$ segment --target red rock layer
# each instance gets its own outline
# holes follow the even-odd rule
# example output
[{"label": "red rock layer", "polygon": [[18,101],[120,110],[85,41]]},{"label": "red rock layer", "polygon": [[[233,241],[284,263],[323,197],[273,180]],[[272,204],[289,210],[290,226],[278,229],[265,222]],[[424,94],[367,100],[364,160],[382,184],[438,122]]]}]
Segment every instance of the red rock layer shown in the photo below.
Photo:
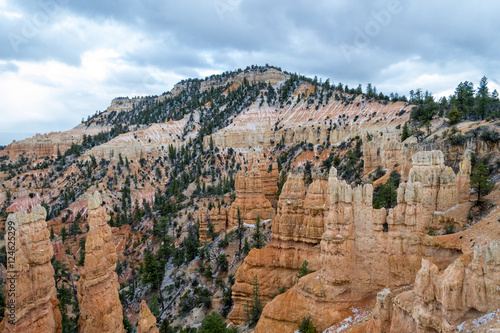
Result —
[{"label": "red rock layer", "polygon": [[123,311],[118,292],[119,286],[117,275],[115,271],[117,258],[116,249],[111,240],[112,232],[107,222],[110,218],[102,206],[102,200],[99,192],[95,192],[89,199],[89,230],[86,241],[84,269],[78,282],[78,297],[80,308],[80,316],[78,322],[79,332],[114,332],[124,332],[123,321]]},{"label": "red rock layer", "polygon": [[[455,261],[441,273],[436,265],[424,259],[421,268],[416,276],[414,289],[400,294],[394,298],[394,302],[387,302],[383,305],[378,303],[374,313],[380,313],[382,306],[385,311],[384,316],[375,316],[368,325],[367,331],[375,333],[388,332],[457,332],[457,326],[469,319],[476,318],[488,313],[492,313],[500,308],[500,248],[500,242],[491,242],[488,246],[475,245],[474,254],[465,255]],[[377,298],[381,297],[380,292]],[[477,327],[477,331],[482,331]]]},{"label": "red rock layer", "polygon": [[[6,232],[5,239],[8,249],[11,245],[9,237],[15,237],[15,260],[11,261],[9,256],[7,271],[7,277],[15,276],[15,281],[7,280],[6,295],[6,305],[15,302],[15,311],[11,312],[7,306],[4,320],[0,325],[1,332],[37,333],[42,332],[62,332],[61,320],[62,318],[59,310],[54,278],[54,270],[50,262],[53,255],[53,249],[50,241],[46,221],[46,210],[40,206],[33,207],[31,215],[21,211],[9,215],[6,221]],[[9,226],[16,226],[16,234],[9,233]],[[11,296],[14,291],[15,297]]]},{"label": "red rock layer", "polygon": [[297,273],[304,261],[308,260],[310,270],[314,271],[320,268],[319,254],[320,252],[319,245],[327,211],[327,180],[318,176],[309,187],[305,186],[301,172],[290,175],[282,190],[278,205],[278,214],[273,222],[272,231],[272,240],[265,248],[252,250],[237,273],[233,293],[234,307],[229,316],[230,320],[236,323],[243,323],[246,319],[244,308],[252,293],[252,281],[256,275],[260,285],[260,290],[264,301],[266,304],[281,287],[289,288],[297,282]]},{"label": "red rock layer", "polygon": [[[347,311],[352,304],[383,288],[394,288],[412,284],[420,267],[421,258],[433,258],[437,263],[445,264],[456,258],[462,253],[458,250],[448,249],[438,246],[431,246],[427,240],[427,233],[433,222],[432,209],[448,209],[459,203],[455,176],[450,168],[444,167],[441,152],[425,152],[414,155],[408,183],[402,183],[398,191],[398,205],[393,209],[373,209],[372,203],[373,189],[372,185],[366,185],[353,188],[344,181],[338,180],[335,168],[331,169],[328,184],[329,206],[326,210],[328,214],[324,221],[325,231],[321,237],[321,269],[317,272],[304,277],[291,290],[277,297],[267,305],[256,328],[256,332],[283,332],[294,329],[302,317],[310,316],[318,329],[323,330],[345,318]],[[292,228],[281,231],[286,235],[291,235]],[[300,182],[297,182],[297,192],[301,192]],[[274,224],[282,230],[277,220]],[[296,200],[302,200],[297,195]]]},{"label": "red rock layer", "polygon": [[214,227],[214,232],[217,233],[221,230],[226,230],[229,228],[228,209],[223,207],[219,208],[216,207],[210,210],[206,209],[201,209],[199,212],[199,222],[200,220],[199,232],[200,240],[203,242],[210,241],[207,236],[209,221]]}]

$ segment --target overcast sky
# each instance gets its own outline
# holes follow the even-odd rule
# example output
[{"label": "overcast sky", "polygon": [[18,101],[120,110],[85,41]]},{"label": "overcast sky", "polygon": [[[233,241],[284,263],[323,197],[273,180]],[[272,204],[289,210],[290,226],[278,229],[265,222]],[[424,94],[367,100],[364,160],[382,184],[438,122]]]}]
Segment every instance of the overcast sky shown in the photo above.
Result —
[{"label": "overcast sky", "polygon": [[286,70],[355,86],[372,82],[380,92],[406,94],[412,89],[421,88],[437,95],[449,95],[460,81],[470,80],[476,85],[484,74],[488,77],[491,90],[499,87],[500,73],[500,45],[498,41],[500,2],[489,0],[479,2],[458,0],[399,0],[318,0],[314,1],[296,0],[160,0],[127,1],[107,0],[0,0],[0,145],[35,134],[69,129],[97,110],[104,110],[115,96],[154,95],[170,90],[174,84],[184,78],[200,77],[257,64],[271,64]]}]

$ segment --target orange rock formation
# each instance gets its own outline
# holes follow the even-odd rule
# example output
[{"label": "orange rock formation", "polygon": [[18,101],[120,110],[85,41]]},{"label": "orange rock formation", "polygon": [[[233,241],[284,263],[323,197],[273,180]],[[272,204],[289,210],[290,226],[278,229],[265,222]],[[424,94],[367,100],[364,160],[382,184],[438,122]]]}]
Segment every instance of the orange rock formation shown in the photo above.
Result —
[{"label": "orange rock formation", "polygon": [[[385,302],[377,305],[375,312],[384,314],[375,316],[368,325],[368,332],[455,332],[461,323],[465,324],[467,319],[494,312],[500,308],[500,258],[500,242],[492,242],[486,246],[476,245],[473,254],[465,255],[457,259],[441,273],[436,265],[424,259],[415,280],[415,286],[413,290],[402,293],[394,298],[394,302]],[[380,292],[377,298],[385,298]]]},{"label": "orange rock formation", "polygon": [[[44,332],[62,332],[61,320],[62,318],[59,310],[54,278],[54,270],[50,262],[53,255],[53,251],[46,222],[46,210],[40,206],[35,206],[30,215],[23,210],[9,215],[6,222],[6,233],[5,238],[8,249],[11,245],[9,237],[15,238],[15,260],[11,260],[9,255],[7,271],[6,304],[14,304],[13,311],[6,307],[5,317],[0,326],[0,331],[5,332],[33,333]],[[13,226],[16,230],[15,235],[9,232]],[[12,275],[16,276],[14,280],[8,280]],[[15,296],[11,297],[14,291]]]},{"label": "orange rock formation", "polygon": [[138,318],[138,333],[159,333],[159,329],[156,326],[156,319],[155,317],[151,312],[145,300],[141,300]]},{"label": "orange rock formation", "polygon": [[110,218],[102,206],[102,200],[98,191],[88,198],[89,218],[89,230],[86,241],[84,269],[78,282],[78,298],[80,306],[80,316],[78,322],[79,332],[124,332],[123,321],[123,312],[118,292],[119,286],[117,275],[115,271],[117,258],[116,249],[111,240],[112,231],[107,222]]},{"label": "orange rock formation", "polygon": [[[255,332],[284,331],[293,330],[302,317],[311,316],[320,331],[343,319],[351,303],[359,301],[371,293],[388,287],[393,288],[409,285],[413,282],[420,267],[421,258],[432,258],[436,263],[445,264],[456,258],[462,253],[458,250],[427,245],[426,237],[430,227],[443,228],[433,217],[434,210],[440,209],[444,211],[453,207],[459,203],[459,199],[456,177],[450,168],[444,166],[441,151],[418,152],[412,157],[414,166],[410,171],[409,182],[401,184],[398,190],[398,205],[392,209],[373,209],[372,202],[373,188],[370,184],[353,188],[344,181],[338,180],[335,168],[330,171],[327,187],[326,217],[323,221],[325,232],[321,233],[320,270],[301,279],[297,285],[284,294],[277,297],[266,306]],[[293,233],[279,225],[280,213],[273,224],[273,239],[284,236],[274,236],[275,230],[289,238]],[[262,279],[261,290],[269,289],[269,281]],[[238,286],[239,270],[235,287],[235,296],[240,296]],[[243,272],[248,271],[248,263],[240,268]],[[294,209],[297,214],[304,214],[298,209]],[[301,193],[299,180],[296,186]],[[300,202],[301,196],[294,198]],[[306,260],[314,260],[312,256]],[[260,266],[254,262],[252,266]]]},{"label": "orange rock formation", "polygon": [[297,172],[290,175],[282,190],[278,205],[278,213],[273,222],[272,231],[272,241],[263,249],[253,249],[246,258],[243,265],[237,272],[233,293],[234,307],[229,316],[230,320],[236,323],[243,323],[246,319],[244,308],[252,293],[252,285],[253,277],[257,276],[261,289],[260,289],[264,302],[268,302],[280,287],[290,288],[297,280],[297,273],[305,259],[309,261],[309,269],[314,271],[320,268],[319,256],[320,252],[319,244],[324,228],[324,221],[328,209],[327,180],[317,174],[312,184],[305,187],[302,174]]},{"label": "orange rock formation", "polygon": [[275,214],[275,210],[266,195],[271,196],[271,192],[274,188],[270,183],[277,181],[277,171],[269,173],[261,170],[266,167],[264,166],[255,159],[249,164],[248,171],[241,170],[236,174],[235,181],[236,199],[232,204],[228,212],[229,220],[229,228],[237,226],[238,222],[237,213],[239,207],[243,223],[251,224],[255,224],[257,217],[262,221],[274,218]]}]

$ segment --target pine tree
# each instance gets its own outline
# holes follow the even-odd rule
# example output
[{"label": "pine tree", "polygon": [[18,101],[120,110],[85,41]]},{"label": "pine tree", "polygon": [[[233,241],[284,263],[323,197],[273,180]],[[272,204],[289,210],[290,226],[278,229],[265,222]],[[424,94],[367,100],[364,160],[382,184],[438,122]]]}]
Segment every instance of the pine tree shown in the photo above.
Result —
[{"label": "pine tree", "polygon": [[297,275],[297,276],[299,279],[304,276],[309,275],[307,274],[311,273],[311,272],[308,267],[308,261],[306,260],[304,260],[300,269]]},{"label": "pine tree", "polygon": [[410,135],[409,131],[408,124],[406,121],[403,126],[402,135],[401,140],[402,142],[406,140]]},{"label": "pine tree", "polygon": [[261,299],[260,290],[260,284],[259,286],[257,275],[255,275],[251,284],[252,286],[252,293],[251,300],[247,302],[245,306],[245,310],[247,314],[247,321],[251,328],[255,326],[259,320],[262,313],[263,308],[263,304]]},{"label": "pine tree", "polygon": [[61,234],[62,239],[63,243],[64,243],[68,234],[67,235],[67,231],[66,227],[63,227],[61,230],[60,234]]},{"label": "pine tree", "polygon": [[241,256],[242,246],[243,228],[241,215],[239,206],[237,209],[237,215],[238,227],[237,231],[239,242],[238,252],[238,256]]},{"label": "pine tree", "polygon": [[255,230],[252,236],[255,243],[254,244],[257,249],[260,249],[264,247],[264,235],[260,230],[261,225],[260,224],[260,216],[258,216],[256,220],[255,229]]},{"label": "pine tree", "polygon": [[449,123],[450,125],[454,125],[460,122],[462,117],[461,113],[460,112],[457,107],[453,106],[450,110],[447,115],[448,120],[449,118]]},{"label": "pine tree", "polygon": [[474,189],[477,193],[478,197],[477,202],[481,202],[482,198],[481,197],[482,194],[486,194],[492,187],[491,179],[488,176],[489,172],[482,162],[479,163],[471,174],[470,187]]},{"label": "pine tree", "polygon": [[246,256],[250,251],[250,247],[247,237],[245,237],[244,241],[243,252]]},{"label": "pine tree", "polygon": [[490,101],[490,98],[488,86],[488,81],[486,76],[483,76],[478,87],[476,96],[478,103],[478,108],[477,112],[478,116],[482,119],[485,119],[486,112]]}]

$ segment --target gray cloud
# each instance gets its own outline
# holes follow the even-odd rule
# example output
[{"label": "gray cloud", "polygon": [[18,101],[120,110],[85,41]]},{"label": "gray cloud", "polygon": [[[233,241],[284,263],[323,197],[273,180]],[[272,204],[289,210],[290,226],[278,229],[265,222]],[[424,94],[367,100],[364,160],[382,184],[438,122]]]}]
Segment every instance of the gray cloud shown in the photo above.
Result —
[{"label": "gray cloud", "polygon": [[[0,83],[15,79],[31,84],[40,89],[39,113],[73,114],[64,118],[67,128],[73,127],[75,119],[105,108],[114,95],[163,93],[179,79],[240,68],[253,64],[273,64],[289,71],[326,78],[354,86],[371,82],[385,92],[395,91],[402,94],[419,87],[438,93],[452,90],[460,81],[471,80],[477,82],[483,74],[490,78],[490,83],[498,85],[500,44],[494,41],[495,33],[500,30],[500,21],[495,18],[500,9],[500,3],[491,0],[478,3],[463,0],[423,1],[406,0],[346,1],[315,1],[213,0],[162,1],[158,0],[129,1],[95,0],[84,1],[70,0],[2,0],[0,6]],[[57,72],[27,73],[34,64],[58,63]],[[50,124],[44,125],[24,132],[49,131]],[[60,109],[44,104],[54,97],[62,99],[56,103]],[[13,106],[0,104],[0,113]]]}]

